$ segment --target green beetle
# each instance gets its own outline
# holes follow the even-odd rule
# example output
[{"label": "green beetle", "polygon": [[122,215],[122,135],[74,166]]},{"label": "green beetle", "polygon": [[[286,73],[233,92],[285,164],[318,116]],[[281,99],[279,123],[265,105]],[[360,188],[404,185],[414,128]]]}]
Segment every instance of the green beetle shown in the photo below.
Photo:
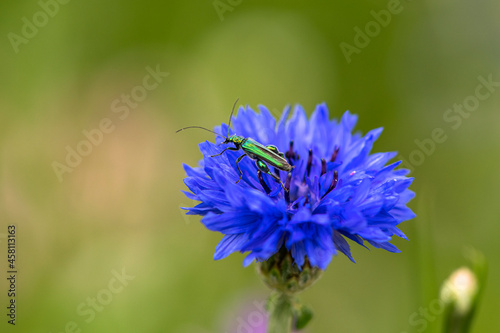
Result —
[{"label": "green beetle", "polygon": [[191,126],[180,129],[176,132],[191,128],[199,128],[213,133],[221,137],[225,138],[225,140],[222,144],[234,143],[235,147],[228,147],[218,154],[210,156],[212,157],[219,156],[228,150],[235,151],[241,150],[245,153],[237,158],[236,163],[240,176],[236,183],[241,181],[243,174],[239,167],[238,163],[246,156],[256,161],[256,166],[260,171],[269,175],[285,189],[285,188],[278,174],[270,172],[269,165],[281,171],[290,172],[294,167],[288,163],[283,153],[281,153],[275,145],[268,145],[266,146],[250,138],[246,138],[235,134],[229,136],[229,130],[235,106],[238,100],[236,100],[229,118],[228,129],[228,134],[225,136],[200,126]]}]

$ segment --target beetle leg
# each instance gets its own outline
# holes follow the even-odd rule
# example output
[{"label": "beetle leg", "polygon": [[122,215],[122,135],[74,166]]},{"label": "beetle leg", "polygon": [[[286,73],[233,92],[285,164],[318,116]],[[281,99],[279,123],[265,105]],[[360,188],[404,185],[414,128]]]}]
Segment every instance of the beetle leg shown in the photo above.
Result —
[{"label": "beetle leg", "polygon": [[258,169],[267,174],[271,173],[268,167],[264,162],[260,160],[256,160],[256,165]]},{"label": "beetle leg", "polygon": [[279,178],[280,176],[280,170],[278,168],[274,168],[274,172],[276,176],[277,175]]},{"label": "beetle leg", "polygon": [[239,167],[239,164],[238,163],[246,156],[248,155],[244,154],[239,157],[238,158],[236,161],[236,165],[238,170],[240,174],[240,176],[238,180],[235,182],[238,183],[241,181],[243,174]]},{"label": "beetle leg", "polygon": [[285,156],[282,152],[281,153],[275,145],[269,145],[267,146],[266,147],[266,148],[272,151],[277,154],[283,158],[285,158]]},{"label": "beetle leg", "polygon": [[274,152],[275,153],[279,154],[279,152],[278,148],[274,145],[267,145],[266,148]]},{"label": "beetle leg", "polygon": [[262,161],[260,160],[256,160],[256,164],[259,170],[269,175],[277,182],[281,185],[284,190],[285,188],[279,176],[275,174],[274,174],[270,171],[268,166]]},{"label": "beetle leg", "polygon": [[215,155],[211,155],[210,157],[214,157],[219,156],[225,152],[227,150],[238,151],[239,149],[240,148],[233,147],[230,147],[226,148],[221,152]]}]

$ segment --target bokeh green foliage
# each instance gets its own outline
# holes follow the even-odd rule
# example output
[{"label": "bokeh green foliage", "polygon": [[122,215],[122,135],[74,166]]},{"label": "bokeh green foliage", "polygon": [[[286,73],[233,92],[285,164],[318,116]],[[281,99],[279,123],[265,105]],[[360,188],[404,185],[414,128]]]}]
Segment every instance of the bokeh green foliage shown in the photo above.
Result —
[{"label": "bokeh green foliage", "polygon": [[[389,1],[243,1],[220,19],[211,1],[73,1],[61,6],[58,13],[16,54],[7,36],[12,32],[21,34],[22,17],[30,17],[41,8],[36,1],[3,0],[0,4],[0,153],[0,218],[4,235],[7,223],[18,225],[19,257],[19,303],[18,328],[25,332],[62,332],[67,322],[74,321],[86,332],[221,332],[235,319],[242,302],[266,298],[268,291],[251,268],[242,268],[239,253],[215,263],[211,256],[220,236],[204,229],[197,217],[185,217],[179,207],[194,204],[182,195],[183,162],[194,166],[200,158],[197,143],[214,138],[201,131],[174,134],[176,129],[189,125],[213,126],[225,122],[235,98],[253,107],[263,104],[278,114],[286,104],[301,103],[310,114],[317,103],[326,101],[334,118],[348,110],[359,115],[358,128],[363,131],[382,126],[386,127],[374,151],[399,151],[406,160],[418,148],[414,141],[429,139],[434,128],[442,128],[447,137],[412,173],[417,199],[410,205],[419,216],[401,227],[411,241],[393,240],[403,253],[395,254],[353,246],[357,265],[338,255],[318,283],[301,297],[316,311],[308,332],[413,332],[423,327],[409,323],[410,317],[438,297],[439,283],[462,262],[462,247],[470,244],[481,250],[490,262],[490,280],[498,280],[499,224],[500,142],[499,119],[500,92],[494,92],[454,130],[443,118],[445,111],[474,93],[480,75],[499,81],[499,4],[494,1],[402,1],[402,9],[348,64],[339,46],[342,42],[354,44],[355,27],[363,28],[374,18],[370,12],[387,8]],[[96,128],[108,116],[117,127],[59,183],[52,167],[53,161],[64,162],[67,146],[74,147],[84,138],[82,131]],[[142,82],[147,66],[158,66],[171,74],[121,121],[111,109],[112,102]],[[115,271],[123,268],[135,278],[88,324],[76,311],[78,306],[107,286]],[[475,320],[473,332],[498,332],[499,285],[489,284]],[[426,332],[437,328],[437,320],[427,320]],[[3,300],[6,281],[0,283]]]}]

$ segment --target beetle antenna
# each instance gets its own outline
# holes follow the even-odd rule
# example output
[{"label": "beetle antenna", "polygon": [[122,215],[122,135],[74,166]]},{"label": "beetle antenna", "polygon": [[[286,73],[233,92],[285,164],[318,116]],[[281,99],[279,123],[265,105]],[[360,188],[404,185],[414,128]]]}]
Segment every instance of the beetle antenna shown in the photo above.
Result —
[{"label": "beetle antenna", "polygon": [[215,134],[221,137],[225,138],[224,136],[220,134],[206,128],[198,126],[191,126],[183,128],[182,128],[176,131],[176,133],[177,133],[183,130],[192,128],[196,128],[205,130]]},{"label": "beetle antenna", "polygon": [[238,97],[234,104],[232,110],[232,111],[229,118],[228,126],[228,130],[227,133],[228,131],[227,137],[229,137],[229,130],[232,118],[234,111],[236,105],[239,100],[239,99]]}]

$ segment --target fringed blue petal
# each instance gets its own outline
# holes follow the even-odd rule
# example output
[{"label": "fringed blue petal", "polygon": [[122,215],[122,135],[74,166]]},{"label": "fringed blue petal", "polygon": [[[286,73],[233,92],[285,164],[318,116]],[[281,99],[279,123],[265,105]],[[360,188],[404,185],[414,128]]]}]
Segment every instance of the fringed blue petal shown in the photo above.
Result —
[{"label": "fringed blue petal", "polygon": [[[399,168],[401,161],[389,163],[396,156],[396,152],[372,153],[373,145],[382,132],[382,127],[371,131],[364,136],[353,132],[358,118],[347,110],[339,120],[331,120],[325,103],[317,105],[309,120],[302,106],[286,107],[277,123],[266,106],[258,105],[259,113],[248,107],[240,107],[231,120],[231,129],[224,123],[213,130],[223,136],[236,134],[244,138],[250,137],[263,145],[275,145],[294,167],[290,173],[289,192],[286,197],[280,183],[264,172],[259,178],[254,159],[259,156],[248,154],[236,166],[236,161],[245,151],[222,150],[231,147],[240,147],[234,143],[223,144],[224,138],[216,135],[216,143],[206,141],[198,144],[203,157],[196,168],[183,164],[187,177],[183,180],[189,191],[183,191],[190,200],[199,201],[194,207],[186,207],[187,214],[204,216],[201,221],[207,229],[219,232],[225,235],[215,249],[214,259],[221,259],[234,252],[248,253],[243,262],[245,266],[255,261],[264,261],[284,247],[290,251],[296,265],[301,269],[308,258],[310,264],[325,270],[335,254],[341,252],[354,262],[348,240],[363,246],[366,241],[374,247],[393,252],[400,252],[395,246],[389,243],[393,236],[408,239],[398,227],[401,222],[414,218],[416,214],[406,205],[416,195],[408,189],[414,178],[407,178],[408,170]],[[275,172],[285,185],[287,178],[287,172],[274,169],[272,163],[268,163],[271,172]]]}]

